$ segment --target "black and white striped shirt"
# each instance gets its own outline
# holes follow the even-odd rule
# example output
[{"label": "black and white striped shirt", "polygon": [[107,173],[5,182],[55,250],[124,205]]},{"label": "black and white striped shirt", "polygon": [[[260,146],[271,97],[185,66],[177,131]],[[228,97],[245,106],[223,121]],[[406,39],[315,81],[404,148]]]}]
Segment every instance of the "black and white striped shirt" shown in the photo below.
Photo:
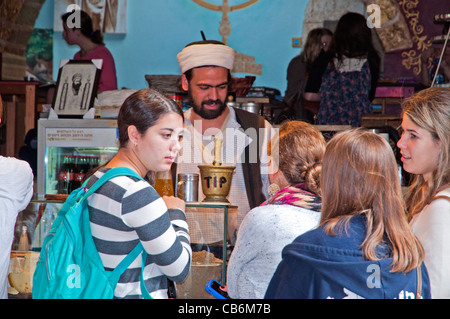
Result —
[{"label": "black and white striped shirt", "polygon": [[[167,298],[167,278],[175,282],[182,282],[187,276],[190,270],[191,258],[192,254],[188,229],[185,213],[178,209],[167,209],[165,203],[155,190],[146,182],[129,176],[120,176],[112,179],[107,182],[88,198],[91,229],[94,241],[106,270],[113,270],[122,260],[140,241],[148,254],[144,271],[144,278],[147,289],[153,298]],[[142,260],[140,255],[121,276],[114,293],[114,298],[141,298],[140,281]],[[109,169],[102,168],[93,175],[87,185],[87,189]]]}]

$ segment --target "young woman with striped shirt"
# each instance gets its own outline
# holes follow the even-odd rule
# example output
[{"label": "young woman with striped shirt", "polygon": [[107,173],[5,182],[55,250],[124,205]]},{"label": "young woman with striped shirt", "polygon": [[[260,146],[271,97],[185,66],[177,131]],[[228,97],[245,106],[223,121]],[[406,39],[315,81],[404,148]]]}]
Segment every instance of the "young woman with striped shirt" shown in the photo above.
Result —
[{"label": "young woman with striped shirt", "polygon": [[[118,264],[140,241],[148,254],[143,274],[146,287],[152,298],[168,298],[168,279],[175,282],[182,282],[189,273],[192,253],[184,209],[186,204],[181,199],[174,197],[161,197],[147,181],[127,176],[112,178],[89,198],[89,210],[92,235],[106,270],[113,270]],[[156,172],[169,170],[181,147],[180,143],[183,129],[183,113],[178,105],[160,93],[150,89],[144,89],[136,92],[126,99],[119,112],[118,119],[119,150],[110,162],[96,171],[89,181],[88,188],[109,169],[116,167],[128,167],[144,178]],[[142,259],[138,257],[121,276],[114,293],[115,298],[142,298],[140,283]]]}]

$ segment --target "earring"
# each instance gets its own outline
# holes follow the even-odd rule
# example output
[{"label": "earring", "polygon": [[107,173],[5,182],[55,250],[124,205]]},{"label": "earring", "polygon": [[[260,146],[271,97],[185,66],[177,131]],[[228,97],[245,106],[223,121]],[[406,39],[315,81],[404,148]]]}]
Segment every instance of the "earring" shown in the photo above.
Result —
[{"label": "earring", "polygon": [[275,183],[272,183],[268,188],[268,192],[269,196],[273,196],[274,195],[279,191],[281,190],[279,185]]},{"label": "earring", "polygon": [[137,146],[137,142],[135,140],[134,145],[136,148]]}]

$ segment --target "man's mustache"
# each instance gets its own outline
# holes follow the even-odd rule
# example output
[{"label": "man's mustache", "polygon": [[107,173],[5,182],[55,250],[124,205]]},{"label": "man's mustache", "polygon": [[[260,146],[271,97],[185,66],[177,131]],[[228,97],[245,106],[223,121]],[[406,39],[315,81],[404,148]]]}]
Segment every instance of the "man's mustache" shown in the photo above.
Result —
[{"label": "man's mustache", "polygon": [[220,100],[214,100],[210,99],[202,102],[202,106],[208,104],[215,104],[222,105],[222,101]]}]

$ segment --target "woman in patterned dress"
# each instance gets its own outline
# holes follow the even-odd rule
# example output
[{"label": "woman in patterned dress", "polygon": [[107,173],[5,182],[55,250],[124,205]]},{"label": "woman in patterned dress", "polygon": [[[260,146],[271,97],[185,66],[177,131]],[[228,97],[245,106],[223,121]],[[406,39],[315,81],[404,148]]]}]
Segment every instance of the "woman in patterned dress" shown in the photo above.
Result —
[{"label": "woman in patterned dress", "polygon": [[361,126],[361,116],[372,112],[371,102],[374,97],[379,74],[380,59],[372,44],[371,30],[368,28],[366,20],[363,16],[357,13],[347,13],[340,18],[332,39],[330,51],[321,53],[314,63],[305,90],[305,99],[313,101],[320,101],[320,106],[317,116],[317,123],[323,125],[344,125]]}]

